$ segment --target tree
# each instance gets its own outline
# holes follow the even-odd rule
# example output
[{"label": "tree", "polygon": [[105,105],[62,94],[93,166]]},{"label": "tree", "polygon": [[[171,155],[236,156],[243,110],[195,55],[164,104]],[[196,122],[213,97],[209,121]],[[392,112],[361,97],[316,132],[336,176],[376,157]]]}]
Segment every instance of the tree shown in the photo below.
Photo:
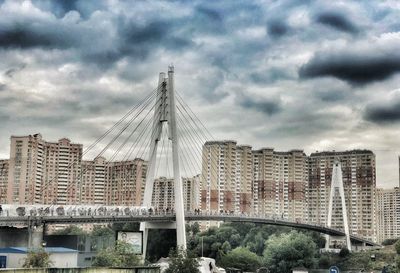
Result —
[{"label": "tree", "polygon": [[329,268],[331,265],[331,260],[329,254],[325,254],[321,255],[318,262],[319,268]]},{"label": "tree", "polygon": [[171,250],[169,255],[170,261],[169,266],[164,273],[200,273],[199,269],[198,268],[199,264],[197,260],[193,255],[191,252],[187,252],[181,249],[177,249],[179,250]]},{"label": "tree", "polygon": [[75,225],[70,225],[65,228],[60,230],[55,231],[53,234],[54,235],[87,235],[87,233],[81,228]]},{"label": "tree", "polygon": [[399,253],[400,255],[400,240],[399,240],[395,243],[394,247],[395,245],[395,249],[398,255]]},{"label": "tree", "polygon": [[92,232],[91,231],[91,236],[108,236],[106,237],[112,236],[112,238],[115,234],[114,230],[112,228],[108,227],[98,226],[94,226]]},{"label": "tree", "polygon": [[243,247],[238,247],[233,250],[227,254],[222,256],[220,264],[224,267],[232,267],[237,268],[243,271],[253,271],[253,272],[258,269],[261,265],[261,260],[259,256],[252,252],[248,249]]},{"label": "tree", "polygon": [[134,253],[133,249],[131,245],[125,242],[117,241],[116,245],[110,248],[104,249],[97,254],[93,263],[93,266],[104,267],[132,267],[137,265],[140,263],[140,259],[138,255]]},{"label": "tree", "polygon": [[50,259],[50,254],[43,249],[44,248],[40,248],[35,250],[31,251],[28,252],[27,256],[24,261],[23,267],[26,268],[45,268],[49,267],[53,264],[51,260]]},{"label": "tree", "polygon": [[385,239],[382,243],[383,246],[386,246],[395,244],[398,240],[397,238],[395,239]]},{"label": "tree", "polygon": [[343,247],[340,251],[339,253],[339,257],[344,258],[350,254],[350,252],[347,247]]},{"label": "tree", "polygon": [[270,269],[271,272],[282,273],[291,272],[291,268],[302,266],[308,268],[314,267],[316,260],[317,248],[312,238],[304,234],[293,231],[291,233],[278,236],[272,235],[266,242],[266,247],[264,253],[264,263],[266,267]]}]

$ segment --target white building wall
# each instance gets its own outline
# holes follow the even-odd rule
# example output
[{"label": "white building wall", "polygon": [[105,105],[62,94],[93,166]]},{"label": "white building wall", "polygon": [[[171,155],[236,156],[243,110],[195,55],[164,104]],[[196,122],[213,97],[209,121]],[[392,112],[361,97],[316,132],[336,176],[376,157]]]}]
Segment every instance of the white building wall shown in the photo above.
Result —
[{"label": "white building wall", "polygon": [[[76,252],[72,253],[51,253],[50,256],[50,261],[52,262],[52,266],[50,267],[61,268],[70,268],[77,267],[78,253],[79,252]],[[0,256],[7,256],[6,260],[7,268],[22,268],[24,263],[27,256],[27,254],[25,253],[0,253]]]}]

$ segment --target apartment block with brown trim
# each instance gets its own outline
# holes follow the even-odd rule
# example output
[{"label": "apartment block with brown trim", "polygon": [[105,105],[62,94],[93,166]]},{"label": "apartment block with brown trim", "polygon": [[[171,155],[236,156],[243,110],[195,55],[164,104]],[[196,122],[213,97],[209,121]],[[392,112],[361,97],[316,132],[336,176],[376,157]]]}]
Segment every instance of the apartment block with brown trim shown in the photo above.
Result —
[{"label": "apartment block with brown trim", "polygon": [[248,145],[238,145],[236,151],[237,149],[236,164],[236,180],[235,197],[235,212],[248,213],[253,212],[252,191],[253,168],[252,161],[252,147]]},{"label": "apartment block with brown trim", "polygon": [[109,162],[107,164],[106,171],[105,203],[108,205],[116,205],[139,206],[141,205],[143,199],[146,175],[147,167],[147,161],[136,158],[136,159],[127,161]]},{"label": "apartment block with brown trim", "polygon": [[237,187],[236,168],[237,170],[236,161],[236,142],[228,140],[229,141],[211,141],[207,142],[203,145],[202,158],[202,175],[201,206],[202,210],[215,212],[224,211],[233,212],[238,206],[234,204],[237,200],[235,195]]},{"label": "apartment block with brown trim", "polygon": [[254,209],[256,213],[267,215],[271,217],[275,217],[293,220],[304,220],[306,208],[306,190],[308,181],[307,176],[307,158],[302,150],[294,150],[287,152],[279,152],[275,151],[271,148],[266,148],[253,151],[253,167],[254,169],[253,182]]},{"label": "apartment block with brown trim", "polygon": [[81,172],[82,148],[82,144],[73,143],[67,138],[62,138],[56,142],[45,142],[45,152],[44,156],[45,160],[43,165],[44,175],[42,190],[43,194],[43,204],[75,204],[79,203],[80,178]]},{"label": "apartment block with brown trim", "polygon": [[36,135],[22,136],[11,136],[10,147],[10,154],[8,175],[7,198],[7,203],[16,204],[28,204],[41,203],[42,199],[43,169],[45,158],[45,142],[40,134],[34,134]]},{"label": "apartment block with brown trim", "polygon": [[[375,193],[376,183],[375,156],[373,152],[368,150],[352,150],[341,152],[320,152],[312,153],[309,157],[308,215],[308,221],[313,223],[325,225],[327,223],[328,207],[333,164],[336,158],[340,160],[342,165],[343,180],[345,196],[350,232],[354,234],[362,236],[371,240],[376,240],[375,215]],[[340,211],[341,206],[339,203],[333,213],[332,222],[332,227],[343,227]]]},{"label": "apartment block with brown trim", "polygon": [[82,160],[82,173],[80,177],[81,181],[80,186],[79,203],[84,204],[105,204],[106,188],[106,167],[107,163],[105,157],[98,157],[91,161],[87,160]]}]

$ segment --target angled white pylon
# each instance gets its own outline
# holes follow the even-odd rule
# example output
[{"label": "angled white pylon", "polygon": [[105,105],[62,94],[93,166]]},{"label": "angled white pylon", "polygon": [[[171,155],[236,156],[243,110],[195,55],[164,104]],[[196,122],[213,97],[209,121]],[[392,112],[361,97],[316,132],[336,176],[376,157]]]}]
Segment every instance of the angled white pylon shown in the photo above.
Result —
[{"label": "angled white pylon", "polygon": [[[186,250],[186,243],[185,220],[184,211],[183,188],[179,165],[179,145],[176,121],[176,114],[174,82],[174,67],[169,65],[168,74],[168,78],[165,77],[165,73],[160,73],[157,94],[152,131],[152,137],[150,147],[150,158],[146,178],[143,206],[150,208],[153,190],[155,175],[155,170],[157,158],[157,152],[158,144],[161,138],[164,123],[168,124],[169,133],[168,137],[172,144],[172,154],[174,181],[175,205],[177,240],[177,246],[182,249]],[[149,228],[166,228],[165,224],[151,224],[143,222],[140,228],[143,232],[143,256],[146,255],[148,231]]]},{"label": "angled white pylon", "polygon": [[[341,210],[346,240],[346,245],[349,251],[351,251],[351,246],[349,229],[347,213],[346,205],[345,201],[343,181],[342,175],[341,162],[336,158],[333,165],[332,174],[331,188],[329,200],[328,214],[328,218],[327,227],[331,227],[332,222],[333,204],[333,200],[337,191],[339,191],[339,195],[341,200]],[[326,242],[325,249],[329,249],[330,241],[330,237],[328,234],[326,237]]]}]

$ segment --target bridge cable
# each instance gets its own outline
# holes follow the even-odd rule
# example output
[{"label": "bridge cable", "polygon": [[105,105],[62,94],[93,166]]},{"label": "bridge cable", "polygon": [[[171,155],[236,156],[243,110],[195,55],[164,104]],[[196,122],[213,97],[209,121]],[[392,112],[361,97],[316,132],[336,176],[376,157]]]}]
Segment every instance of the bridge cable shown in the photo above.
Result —
[{"label": "bridge cable", "polygon": [[[86,154],[96,145],[102,140],[110,133],[119,125],[130,115],[144,103],[156,94],[156,90],[160,87],[158,87],[154,90],[142,100],[139,104],[132,108],[118,121],[101,136],[86,149],[85,150],[82,154],[82,156]],[[48,181],[46,181],[42,188],[42,191],[44,195],[43,197],[45,197],[47,188],[51,185],[53,181],[59,177],[61,175],[68,174],[70,168],[74,165],[80,160],[77,157],[74,161],[69,164],[64,172],[59,172],[57,171],[56,175],[53,177]]]},{"label": "bridge cable", "polygon": [[[142,103],[136,107],[134,108],[136,109],[140,108],[139,112],[130,119],[128,123],[124,125],[122,129],[119,132],[102,150],[95,158],[97,158],[101,156],[122,134],[133,122],[144,110],[149,104],[156,93],[156,92],[153,91],[150,96],[147,96],[147,99],[143,101],[145,103]],[[77,183],[72,182],[74,183],[69,183],[65,191],[66,191],[68,195],[68,191]],[[83,176],[81,175],[85,174],[88,168],[87,168],[83,171],[81,170],[76,177]],[[54,202],[54,198],[52,202],[53,204]],[[116,128],[116,126],[113,127]],[[68,172],[68,171],[69,170],[65,171]],[[155,89],[156,90],[159,88]]]},{"label": "bridge cable", "polygon": [[[184,102],[183,100],[178,98],[179,100],[179,105],[184,108],[185,111],[190,118],[193,123],[206,138],[206,136],[205,135],[199,126],[197,126],[197,124],[188,112],[183,104],[184,104]],[[229,177],[228,179],[234,184],[235,188],[234,194],[235,193],[236,195],[236,183],[237,185],[236,177],[234,181],[233,181],[231,176],[230,178],[230,173],[224,171]],[[212,136],[204,125],[199,118],[198,119],[196,115],[197,120],[203,125],[203,126],[209,134],[212,138]],[[250,210],[251,212],[253,209],[253,207],[251,203],[248,203],[247,206]],[[193,131],[198,135],[196,130]],[[188,121],[188,124],[190,124],[190,121]],[[232,158],[230,158],[230,159],[232,163]],[[190,107],[186,107],[188,108],[191,110]],[[195,115],[192,110],[191,112]],[[240,205],[240,201],[239,202],[239,207]],[[240,176],[240,180],[241,181],[241,178]],[[211,166],[213,165],[211,164],[210,164]],[[242,183],[240,182],[240,184]],[[235,198],[236,200],[236,197]]]},{"label": "bridge cable", "polygon": [[[235,178],[233,181],[230,172],[226,172],[224,167],[224,172],[228,179],[227,181],[231,181],[231,184],[233,184],[235,188],[235,190],[232,192],[236,194],[236,186],[237,183]],[[200,127],[198,126],[197,125],[193,118],[191,118],[192,121],[199,130],[199,131],[203,133],[203,136],[205,136]],[[238,203],[240,208],[240,199],[236,201],[236,195],[235,196],[234,200],[235,200],[234,204],[237,205],[238,205]],[[247,204],[250,209],[251,212],[252,210],[252,206],[250,202],[249,204]],[[199,139],[201,139],[200,138],[196,130],[193,130]],[[191,125],[191,122],[187,120],[191,128],[194,129]],[[183,114],[181,110],[180,110],[178,105],[178,110]],[[191,115],[186,111],[189,117]],[[213,165],[214,164],[210,164],[212,168]],[[220,187],[216,187],[217,190]],[[211,153],[211,157],[213,154],[214,153]],[[213,182],[212,184],[215,186],[215,185]],[[204,180],[204,176],[203,174],[203,178]],[[180,104],[182,107],[181,103]],[[213,180],[212,178],[211,181]],[[185,116],[184,114],[183,116]],[[231,161],[232,163],[232,160]],[[235,209],[236,211],[236,208]]]}]

